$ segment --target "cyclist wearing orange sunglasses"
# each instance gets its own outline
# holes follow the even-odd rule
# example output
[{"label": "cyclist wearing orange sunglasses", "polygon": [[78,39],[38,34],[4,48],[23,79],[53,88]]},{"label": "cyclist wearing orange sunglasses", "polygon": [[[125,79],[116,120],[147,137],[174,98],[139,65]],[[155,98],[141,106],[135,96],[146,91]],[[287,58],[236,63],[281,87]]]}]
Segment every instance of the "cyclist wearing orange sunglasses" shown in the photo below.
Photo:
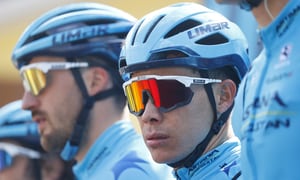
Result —
[{"label": "cyclist wearing orange sunglasses", "polygon": [[123,119],[123,111],[126,104],[126,100],[122,87],[123,81],[118,70],[118,60],[122,42],[135,21],[134,17],[120,10],[106,5],[94,3],[76,3],[57,8],[43,15],[32,23],[23,34],[17,43],[13,53],[13,62],[20,71],[25,90],[23,98],[23,108],[32,111],[33,119],[38,125],[42,146],[47,151],[60,153],[65,160],[75,159],[77,163],[73,168],[76,179],[90,180],[95,179],[165,179],[172,175],[170,167],[160,165],[154,162],[141,137],[135,130],[130,121]]},{"label": "cyclist wearing orange sunglasses", "polygon": [[125,81],[123,88],[128,100],[128,105],[130,112],[137,116],[145,142],[154,160],[159,163],[164,163],[174,168],[174,172],[178,179],[236,179],[241,175],[239,163],[240,147],[239,140],[234,136],[229,118],[239,83],[249,68],[248,50],[246,39],[238,27],[223,16],[216,12],[194,3],[179,3],[157,10],[146,15],[137,22],[130,31],[120,55],[120,71]]}]

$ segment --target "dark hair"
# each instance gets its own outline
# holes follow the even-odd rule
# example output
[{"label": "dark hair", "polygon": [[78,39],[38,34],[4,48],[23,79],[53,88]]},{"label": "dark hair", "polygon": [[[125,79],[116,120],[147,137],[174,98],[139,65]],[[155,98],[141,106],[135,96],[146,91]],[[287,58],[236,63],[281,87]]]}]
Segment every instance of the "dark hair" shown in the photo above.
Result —
[{"label": "dark hair", "polygon": [[[231,79],[235,84],[237,88],[238,88],[240,81],[237,75],[235,70],[232,67],[228,66],[224,66],[224,67],[211,70],[207,71],[208,77],[206,78],[219,79],[223,80],[227,79]],[[200,73],[201,75],[201,71],[200,69]]]}]

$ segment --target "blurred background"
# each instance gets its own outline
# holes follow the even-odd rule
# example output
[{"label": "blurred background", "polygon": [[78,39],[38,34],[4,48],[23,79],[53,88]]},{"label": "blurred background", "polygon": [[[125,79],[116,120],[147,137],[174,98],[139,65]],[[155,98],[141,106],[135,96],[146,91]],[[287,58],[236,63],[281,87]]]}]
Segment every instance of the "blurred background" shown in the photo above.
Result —
[{"label": "blurred background", "polygon": [[[39,16],[49,10],[61,5],[80,1],[78,0],[0,0],[0,5],[1,9],[0,14],[0,86],[0,107],[13,100],[21,98],[23,93],[23,89],[18,72],[13,66],[11,62],[11,52],[20,35],[26,27],[28,25]],[[237,7],[226,5],[222,6],[213,2],[215,0],[184,0],[187,2],[195,2],[203,4],[222,13],[230,19],[240,25],[242,29],[245,33],[250,43],[250,57],[254,58],[260,50],[260,45],[257,37],[256,28],[257,26],[251,14],[246,12],[242,11]],[[89,0],[89,2],[96,2],[111,5],[126,11],[138,18],[140,18],[144,15],[154,10],[179,1],[177,0],[153,0],[149,1],[143,0]],[[79,2],[83,2],[86,0],[82,0]]]}]

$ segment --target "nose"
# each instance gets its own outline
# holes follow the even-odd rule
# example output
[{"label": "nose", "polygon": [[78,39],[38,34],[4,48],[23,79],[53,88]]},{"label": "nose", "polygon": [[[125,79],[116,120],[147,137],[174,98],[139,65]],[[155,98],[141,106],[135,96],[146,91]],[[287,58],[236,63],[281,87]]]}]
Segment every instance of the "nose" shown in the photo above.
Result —
[{"label": "nose", "polygon": [[143,123],[160,123],[162,121],[163,117],[162,112],[160,112],[160,111],[153,103],[150,99],[146,102],[145,109],[143,113],[140,118],[140,119],[142,122]]},{"label": "nose", "polygon": [[31,110],[35,109],[38,105],[39,102],[37,97],[33,95],[32,94],[32,93],[25,91],[23,95],[22,102],[22,109],[27,110]]}]

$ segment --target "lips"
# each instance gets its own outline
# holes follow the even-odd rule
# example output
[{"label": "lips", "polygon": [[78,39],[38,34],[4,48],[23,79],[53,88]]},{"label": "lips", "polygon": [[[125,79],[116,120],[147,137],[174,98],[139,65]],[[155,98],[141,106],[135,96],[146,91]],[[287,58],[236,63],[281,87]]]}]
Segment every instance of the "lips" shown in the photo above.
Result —
[{"label": "lips", "polygon": [[166,144],[169,138],[169,136],[165,134],[159,133],[151,133],[153,134],[146,135],[146,143],[148,147],[154,148],[158,148],[164,146],[164,144]]},{"label": "lips", "polygon": [[42,133],[45,128],[46,119],[42,116],[33,116],[33,121],[37,123],[38,125],[39,132],[42,134]]}]

